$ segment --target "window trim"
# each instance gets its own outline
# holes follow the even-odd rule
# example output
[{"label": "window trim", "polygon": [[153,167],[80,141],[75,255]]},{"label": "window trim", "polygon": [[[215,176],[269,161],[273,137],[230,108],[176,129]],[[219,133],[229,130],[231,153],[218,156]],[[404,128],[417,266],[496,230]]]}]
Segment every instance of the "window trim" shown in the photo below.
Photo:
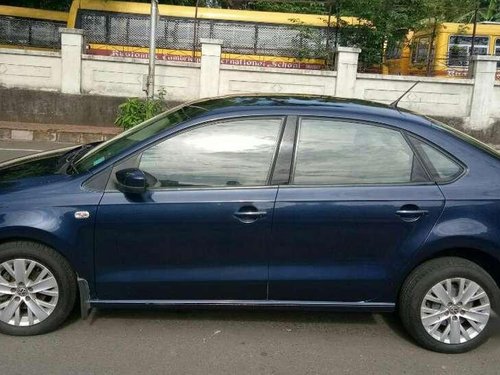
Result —
[{"label": "window trim", "polygon": [[[422,35],[417,38],[415,38],[415,43],[414,41],[413,45],[410,64],[417,65],[426,64],[431,58],[431,54],[433,49],[431,46],[431,50],[429,50],[429,46],[431,43],[431,39],[432,39],[430,34],[424,34],[426,35]],[[427,40],[425,59],[421,60],[422,61],[418,60],[419,53],[420,49],[419,49],[421,42]]]},{"label": "window trim", "polygon": [[270,185],[288,185],[291,180],[293,163],[295,148],[295,140],[297,133],[297,129],[299,120],[299,116],[295,115],[291,115],[286,118],[281,140],[277,151],[278,153],[271,176]]},{"label": "window trim", "polygon": [[[106,192],[115,192],[120,191],[115,188],[115,173],[119,170],[123,168],[139,167],[142,156],[144,152],[160,143],[177,136],[193,130],[219,123],[252,119],[279,119],[281,122],[275,147],[266,177],[265,184],[261,185],[237,186],[202,186],[198,187],[194,186],[184,187],[157,187],[147,189],[152,192],[169,191],[217,190],[238,189],[259,189],[272,187],[277,185],[272,183],[274,169],[279,153],[285,128],[287,123],[287,115],[267,115],[248,115],[209,120],[198,123],[168,135],[148,144],[144,147],[123,159],[120,160],[113,164],[111,174],[106,188]],[[133,165],[123,165],[128,163],[135,158]]]},{"label": "window trim", "polygon": [[409,133],[401,129],[400,130],[402,135],[407,143],[414,153],[415,157],[418,161],[427,178],[428,181],[433,182],[434,182],[431,174],[417,148],[411,140],[411,137]]},{"label": "window trim", "polygon": [[[387,124],[370,121],[338,117],[319,116],[309,115],[298,116],[297,122],[291,171],[289,183],[289,187],[304,188],[309,188],[313,187],[317,188],[340,187],[368,187],[375,186],[379,187],[384,186],[416,186],[431,185],[435,183],[430,176],[429,172],[426,167],[422,162],[417,152],[413,149],[412,145],[406,137],[404,130]],[[318,119],[360,124],[362,126],[373,126],[388,129],[399,133],[413,153],[421,167],[424,171],[428,179],[427,181],[417,182],[385,183],[357,183],[335,184],[295,184],[294,182],[296,167],[296,163],[298,148],[298,144],[300,136],[300,127],[301,129],[303,119]]]},{"label": "window trim", "polygon": [[287,116],[282,116],[281,119],[280,129],[278,131],[278,135],[276,145],[272,156],[270,165],[266,179],[266,184],[263,186],[271,186],[272,182],[279,156],[281,147],[282,147],[284,135],[286,130],[287,124]]},{"label": "window trim", "polygon": [[[424,169],[427,171],[429,177],[432,182],[438,185],[447,185],[453,183],[461,178],[468,173],[469,169],[467,165],[450,153],[441,147],[430,141],[416,134],[407,131],[408,140],[415,148],[416,153],[420,155]],[[461,170],[457,175],[450,179],[436,179],[431,176],[438,174],[431,162],[425,153],[414,143],[413,139],[417,140],[422,143],[426,144],[440,153],[444,155],[459,166]]]},{"label": "window trim", "polygon": [[[493,50],[493,52],[492,50],[494,56],[500,56],[500,36],[498,36],[494,39]],[[497,73],[498,75],[498,70],[500,70],[500,62],[497,62]]]}]

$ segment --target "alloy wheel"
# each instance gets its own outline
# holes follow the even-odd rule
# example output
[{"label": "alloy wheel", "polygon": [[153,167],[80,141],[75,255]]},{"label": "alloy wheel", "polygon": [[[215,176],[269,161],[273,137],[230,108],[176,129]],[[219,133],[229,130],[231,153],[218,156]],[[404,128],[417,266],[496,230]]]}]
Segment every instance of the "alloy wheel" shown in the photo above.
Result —
[{"label": "alloy wheel", "polygon": [[13,326],[32,326],[41,322],[53,313],[58,301],[59,295],[59,287],[57,281],[52,273],[47,267],[36,261],[28,259],[11,259],[0,264],[0,321]]},{"label": "alloy wheel", "polygon": [[486,326],[490,317],[491,311],[490,300],[486,292],[480,285],[473,281],[465,278],[451,278],[442,281],[433,286],[426,294],[422,301],[420,315],[423,326],[428,334],[438,341],[448,344],[461,344],[470,341],[480,334]]}]

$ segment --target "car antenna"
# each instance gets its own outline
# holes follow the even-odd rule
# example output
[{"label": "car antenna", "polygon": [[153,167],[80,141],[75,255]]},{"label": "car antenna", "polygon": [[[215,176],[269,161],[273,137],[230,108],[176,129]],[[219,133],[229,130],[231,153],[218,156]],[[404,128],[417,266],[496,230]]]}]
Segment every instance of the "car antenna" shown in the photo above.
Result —
[{"label": "car antenna", "polygon": [[398,105],[401,99],[407,95],[420,81],[417,81],[407,90],[399,97],[396,100],[389,104],[389,107],[398,109]]}]

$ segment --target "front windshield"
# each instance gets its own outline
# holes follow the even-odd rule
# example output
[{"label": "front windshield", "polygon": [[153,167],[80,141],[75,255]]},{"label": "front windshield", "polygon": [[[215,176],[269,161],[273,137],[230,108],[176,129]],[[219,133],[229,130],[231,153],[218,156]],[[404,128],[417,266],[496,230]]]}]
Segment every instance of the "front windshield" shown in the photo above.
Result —
[{"label": "front windshield", "polygon": [[183,105],[174,108],[167,112],[159,115],[143,123],[96,147],[91,150],[74,163],[74,170],[78,173],[85,172],[111,158],[125,150],[145,140],[195,116],[207,110],[193,105]]}]

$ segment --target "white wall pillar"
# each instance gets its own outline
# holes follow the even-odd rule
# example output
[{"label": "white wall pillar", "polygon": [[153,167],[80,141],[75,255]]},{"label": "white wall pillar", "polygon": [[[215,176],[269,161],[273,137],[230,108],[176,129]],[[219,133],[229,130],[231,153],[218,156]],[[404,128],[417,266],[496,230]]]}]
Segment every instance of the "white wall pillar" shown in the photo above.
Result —
[{"label": "white wall pillar", "polygon": [[335,96],[346,98],[353,98],[354,96],[358,65],[358,60],[361,49],[349,47],[337,47],[335,50],[335,69],[337,72],[335,87]]},{"label": "white wall pillar", "polygon": [[214,39],[204,39],[200,39],[201,47],[201,60],[200,83],[200,98],[218,96],[219,92],[220,65],[222,40]]},{"label": "white wall pillar", "polygon": [[469,77],[474,79],[474,82],[470,107],[469,117],[466,122],[469,129],[474,130],[481,130],[489,127],[492,121],[490,115],[493,104],[494,87],[495,83],[495,77],[497,69],[497,64],[500,60],[500,56],[474,55],[470,64],[468,73]]},{"label": "white wall pillar", "polygon": [[81,59],[84,47],[83,30],[79,29],[60,28],[61,40],[61,92],[71,94],[81,94],[81,88],[82,64],[82,59]]}]

